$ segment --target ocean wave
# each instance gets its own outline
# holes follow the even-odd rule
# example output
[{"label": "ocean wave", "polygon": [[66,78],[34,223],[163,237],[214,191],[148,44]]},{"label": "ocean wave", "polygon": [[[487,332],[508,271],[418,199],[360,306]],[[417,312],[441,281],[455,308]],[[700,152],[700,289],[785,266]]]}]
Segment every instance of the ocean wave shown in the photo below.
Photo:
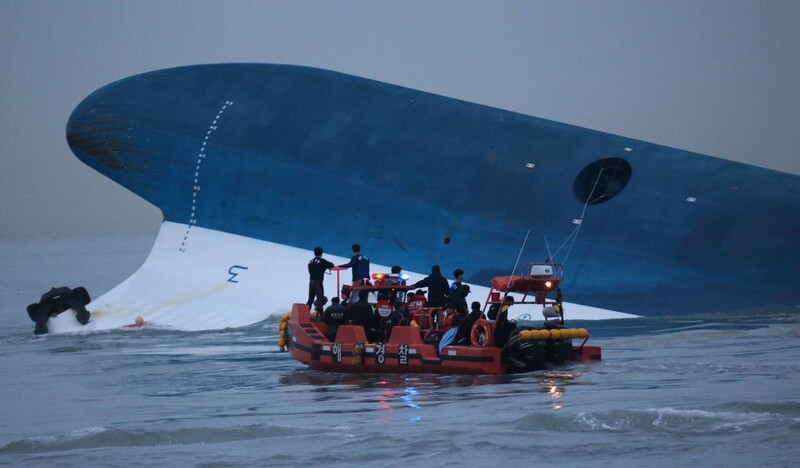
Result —
[{"label": "ocean wave", "polygon": [[211,444],[290,436],[320,432],[324,429],[289,427],[256,424],[242,427],[220,428],[189,428],[169,430],[145,430],[98,427],[90,427],[73,430],[63,434],[39,436],[13,441],[0,448],[0,454],[28,454],[114,447],[150,447],[171,445]]},{"label": "ocean wave", "polygon": [[704,434],[722,431],[742,432],[750,427],[767,424],[790,425],[792,418],[787,418],[783,415],[770,412],[704,410],[706,409],[681,409],[669,407],[640,410],[617,410],[595,413],[580,413],[573,417],[573,421],[580,428],[591,431],[636,432],[679,432],[685,434]]}]

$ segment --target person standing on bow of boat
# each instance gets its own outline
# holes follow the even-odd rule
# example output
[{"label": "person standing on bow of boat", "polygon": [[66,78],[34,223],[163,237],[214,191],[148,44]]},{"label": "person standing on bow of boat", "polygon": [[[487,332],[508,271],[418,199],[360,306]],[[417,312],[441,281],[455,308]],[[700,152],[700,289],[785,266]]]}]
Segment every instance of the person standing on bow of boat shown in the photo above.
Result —
[{"label": "person standing on bow of boat", "polygon": [[352,281],[353,286],[362,284],[370,278],[370,260],[361,254],[361,248],[359,244],[356,243],[352,245],[352,251],[353,255],[350,261],[346,264],[339,265],[339,267],[350,268],[352,269]]},{"label": "person standing on bow of boat", "polygon": [[322,247],[314,247],[314,257],[308,262],[309,282],[309,293],[307,303],[308,306],[315,305],[317,313],[321,313],[322,309],[324,293],[323,281],[326,270],[335,266],[332,262],[322,258],[323,251]]},{"label": "person standing on bow of boat", "polygon": [[427,307],[438,307],[442,306],[447,295],[449,286],[447,280],[441,274],[439,265],[432,265],[431,270],[431,274],[423,279],[415,283],[412,287],[417,288],[428,287],[428,294]]}]

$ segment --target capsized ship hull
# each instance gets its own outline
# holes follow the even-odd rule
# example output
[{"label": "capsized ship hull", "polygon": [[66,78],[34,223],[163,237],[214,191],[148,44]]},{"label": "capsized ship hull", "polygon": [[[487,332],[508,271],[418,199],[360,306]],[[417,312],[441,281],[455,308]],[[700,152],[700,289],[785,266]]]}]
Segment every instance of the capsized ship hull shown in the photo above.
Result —
[{"label": "capsized ship hull", "polygon": [[[440,264],[445,273],[463,267],[468,283],[488,285],[491,277],[510,274],[529,228],[531,233],[522,253],[522,261],[541,261],[549,257],[566,265],[563,286],[575,303],[641,315],[713,312],[800,304],[800,292],[794,285],[800,274],[797,234],[800,230],[800,177],[325,70],[296,66],[257,64],[220,64],[173,68],[133,76],[100,88],[77,106],[67,124],[67,138],[72,151],[83,162],[162,209],[166,223],[182,226],[183,234],[170,239],[174,255],[205,256],[192,233],[198,228],[309,250],[320,244],[330,253],[345,257],[356,241],[375,264],[401,264],[406,271],[428,273],[431,264]],[[270,287],[264,287],[258,301],[270,301]],[[272,264],[264,268],[287,269],[286,265]],[[222,263],[236,265],[242,260],[226,259]]]}]

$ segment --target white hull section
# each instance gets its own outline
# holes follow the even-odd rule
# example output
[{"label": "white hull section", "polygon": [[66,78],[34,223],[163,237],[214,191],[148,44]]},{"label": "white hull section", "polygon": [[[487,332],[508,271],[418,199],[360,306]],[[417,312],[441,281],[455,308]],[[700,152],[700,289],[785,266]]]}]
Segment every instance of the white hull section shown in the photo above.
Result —
[{"label": "white hull section", "polygon": [[[241,327],[259,322],[272,315],[282,315],[290,309],[293,303],[306,301],[308,292],[307,262],[313,257],[312,247],[301,249],[196,227],[187,230],[187,225],[164,222],[150,254],[144,264],[129,278],[87,305],[92,317],[87,325],[79,325],[73,311],[67,311],[48,321],[49,333],[66,333],[114,329],[134,324],[137,316],[142,317],[147,326],[193,331]],[[597,308],[565,303],[566,319],[603,319],[636,317],[632,315]],[[519,306],[510,308],[509,318],[541,319],[541,306]],[[467,300],[485,302],[489,288],[470,284],[472,291]],[[337,282],[335,274],[324,279],[327,297],[334,295]],[[336,264],[346,263],[349,259],[325,254],[324,257]],[[389,272],[389,267],[372,264],[371,272]],[[424,278],[424,274],[408,272],[411,282]],[[341,273],[342,284],[351,280],[350,270]],[[396,261],[402,266],[402,258]]]}]

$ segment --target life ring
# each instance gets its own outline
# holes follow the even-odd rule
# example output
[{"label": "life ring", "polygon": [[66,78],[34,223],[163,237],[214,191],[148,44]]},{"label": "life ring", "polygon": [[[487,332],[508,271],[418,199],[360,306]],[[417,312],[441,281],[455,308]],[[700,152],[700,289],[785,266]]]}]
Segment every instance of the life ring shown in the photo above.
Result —
[{"label": "life ring", "polygon": [[[492,345],[492,341],[493,335],[490,323],[483,319],[477,319],[471,329],[471,341],[472,345],[480,347],[488,347]],[[483,334],[483,338],[481,341],[481,332]]]}]

